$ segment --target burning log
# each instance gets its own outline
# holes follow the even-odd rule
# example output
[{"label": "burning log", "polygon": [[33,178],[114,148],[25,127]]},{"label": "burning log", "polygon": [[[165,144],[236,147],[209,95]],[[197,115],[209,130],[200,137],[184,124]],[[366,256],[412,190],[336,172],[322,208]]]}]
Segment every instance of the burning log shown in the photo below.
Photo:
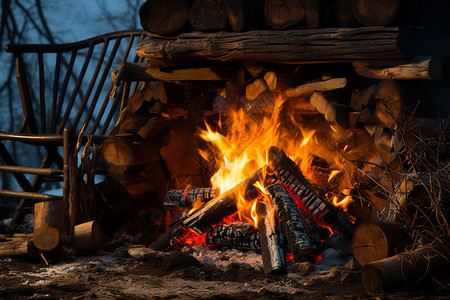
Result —
[{"label": "burning log", "polygon": [[385,1],[375,0],[352,0],[352,7],[353,13],[357,21],[362,24],[368,26],[384,26],[390,23],[395,17],[399,9],[400,0]]},{"label": "burning log", "polygon": [[64,203],[61,201],[43,201],[35,204],[35,221],[33,237],[33,243],[38,249],[48,251],[55,249],[58,245],[60,241],[60,237],[64,232]]},{"label": "burning log", "polygon": [[263,269],[266,274],[271,274],[282,273],[286,271],[286,262],[284,252],[282,248],[282,240],[281,231],[274,217],[267,213],[267,206],[263,203],[258,203],[256,209],[258,217],[258,227],[263,263]]},{"label": "burning log", "polygon": [[147,0],[141,7],[139,11],[140,21],[143,28],[148,31],[154,33],[161,35],[173,34],[182,28],[185,24],[189,15],[189,4],[188,0]]},{"label": "burning log", "polygon": [[272,202],[275,208],[277,216],[280,220],[281,226],[293,255],[295,263],[309,260],[312,249],[310,238],[307,229],[304,224],[296,204],[291,196],[280,184],[276,183],[267,187],[267,191],[271,194]]},{"label": "burning log", "polygon": [[152,244],[150,246],[153,250],[160,251],[167,250],[177,243],[188,230],[192,230],[199,234],[202,234],[210,230],[212,226],[221,222],[224,218],[229,216],[237,211],[237,199],[239,194],[246,200],[251,200],[257,198],[259,194],[254,184],[259,181],[263,180],[267,171],[265,166],[252,174],[252,175],[229,190],[224,192],[201,207],[183,219],[174,224],[168,231]]},{"label": "burning log", "polygon": [[294,0],[265,0],[265,14],[266,20],[268,25],[275,29],[283,29],[293,25],[297,24],[304,19],[305,15],[304,8],[300,1]]},{"label": "burning log", "polygon": [[299,97],[304,96],[308,96],[318,91],[328,91],[343,88],[347,85],[347,78],[336,78],[332,79],[311,83],[307,83],[297,87],[288,89],[284,92],[284,96],[288,98]]},{"label": "burning log", "polygon": [[224,246],[238,249],[251,250],[259,250],[261,249],[259,233],[251,224],[243,222],[236,222],[231,224],[223,225],[217,225],[207,233],[206,238],[206,244],[210,246]]},{"label": "burning log", "polygon": [[314,191],[311,187],[309,183],[295,164],[284,152],[284,151],[276,147],[272,146],[269,151],[269,164],[272,169],[274,169],[281,183],[299,203],[304,210],[318,223],[323,226],[328,226],[344,235],[351,240],[356,227],[354,225],[343,212],[326,201],[322,200]]},{"label": "burning log", "polygon": [[169,190],[165,198],[163,205],[167,207],[167,206],[171,207],[175,206],[182,207],[193,207],[193,204],[198,201],[201,201],[205,203],[216,197],[217,193],[216,189],[210,187],[205,188],[201,188],[189,190],[190,191],[184,190]]},{"label": "burning log", "polygon": [[353,254],[362,267],[371,262],[383,259],[394,255],[399,252],[403,251],[408,244],[412,243],[411,237],[406,233],[404,228],[400,223],[386,222],[367,222],[359,225],[354,234],[352,241]]},{"label": "burning log", "polygon": [[224,29],[227,24],[227,19],[228,15],[225,9],[225,5],[223,0],[195,0],[190,9],[189,14],[188,21],[194,30],[205,30]]},{"label": "burning log", "polygon": [[410,61],[388,61],[366,62],[353,62],[353,66],[355,67],[355,71],[360,75],[367,78],[380,79],[411,80],[441,80],[443,77],[443,67],[442,63],[438,57],[419,56]]},{"label": "burning log", "polygon": [[397,290],[409,282],[413,282],[415,284],[425,278],[432,276],[440,275],[444,276],[449,274],[450,266],[449,258],[428,246],[427,248],[422,248],[412,251],[403,252],[403,253],[367,264],[362,270],[362,282],[367,291],[374,293],[379,293]]}]

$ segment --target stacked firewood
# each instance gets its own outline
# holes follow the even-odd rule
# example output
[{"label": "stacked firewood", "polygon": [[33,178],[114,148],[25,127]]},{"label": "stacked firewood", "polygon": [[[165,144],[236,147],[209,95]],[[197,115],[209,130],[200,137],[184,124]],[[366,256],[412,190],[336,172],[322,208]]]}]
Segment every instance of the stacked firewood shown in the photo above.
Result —
[{"label": "stacked firewood", "polygon": [[283,29],[295,27],[317,28],[331,26],[351,27],[359,25],[370,26],[384,26],[392,22],[399,11],[400,5],[400,0],[386,2],[371,0],[328,0],[324,1],[306,0],[201,0],[190,1],[186,0],[147,0],[142,6],[139,12],[142,26],[147,31],[161,35],[169,35],[184,30],[201,30],[210,31],[231,30],[235,32],[270,28],[277,29]]}]

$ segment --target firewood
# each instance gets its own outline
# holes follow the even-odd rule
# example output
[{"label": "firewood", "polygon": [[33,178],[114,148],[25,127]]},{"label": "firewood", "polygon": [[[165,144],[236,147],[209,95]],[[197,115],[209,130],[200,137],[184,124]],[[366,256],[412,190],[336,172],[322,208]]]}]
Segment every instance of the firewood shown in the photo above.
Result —
[{"label": "firewood", "polygon": [[259,235],[259,231],[252,226],[251,224],[242,222],[235,222],[230,224],[220,225],[216,226],[208,232],[205,239],[208,246],[215,246],[228,247],[237,249],[252,250],[260,250],[261,248]]},{"label": "firewood", "polygon": [[189,190],[169,190],[165,198],[163,205],[167,207],[172,207],[176,206],[181,207],[193,207],[193,204],[198,201],[205,203],[214,198],[218,195],[218,193],[215,188],[210,187],[206,188],[198,188]]},{"label": "firewood", "polygon": [[141,128],[145,126],[148,122],[149,120],[149,116],[145,117],[133,114],[130,114],[127,118],[123,120],[123,121],[119,126],[118,134],[137,134]]},{"label": "firewood", "polygon": [[377,89],[376,85],[373,85],[363,91],[355,90],[352,95],[351,98],[351,105],[354,110],[359,112],[363,111],[361,110],[368,105],[369,101],[375,94],[377,90]]},{"label": "firewood", "polygon": [[353,66],[355,67],[355,71],[360,75],[367,78],[380,79],[405,80],[441,80],[443,77],[443,67],[442,63],[438,57],[421,56],[415,58],[410,61],[396,62],[383,61],[371,62],[353,62]]},{"label": "firewood", "polygon": [[400,4],[400,0],[385,1],[379,0],[352,0],[352,6],[353,14],[358,22],[366,26],[385,26],[391,22],[396,16],[398,12]]},{"label": "firewood", "polygon": [[258,217],[258,227],[263,263],[263,267],[265,274],[277,274],[286,272],[286,261],[284,252],[282,246],[282,238],[280,226],[276,221],[273,215],[268,213],[266,205],[263,203],[257,203],[256,209]]},{"label": "firewood", "polygon": [[353,14],[352,5],[352,0],[336,0],[335,2],[334,9],[335,17],[338,23],[341,27],[353,27],[357,25],[357,21],[354,16]]},{"label": "firewood", "polygon": [[297,201],[306,212],[319,224],[323,226],[328,226],[344,235],[350,239],[353,235],[355,228],[354,224],[349,220],[345,213],[341,211],[325,200],[323,200],[317,195],[294,162],[279,148],[272,146],[269,151],[269,164],[272,169],[275,170],[276,174],[283,185]]},{"label": "firewood", "polygon": [[231,79],[234,73],[234,67],[222,65],[218,66],[197,66],[187,67],[173,66],[161,68],[150,66],[145,63],[124,63],[121,67],[121,79],[125,81],[223,81]]},{"label": "firewood", "polygon": [[227,22],[227,12],[225,8],[224,0],[194,0],[194,2],[189,10],[189,15],[188,20],[190,24],[194,30],[210,30],[225,29]]},{"label": "firewood", "polygon": [[32,239],[26,239],[18,238],[20,239],[13,238],[8,240],[0,242],[0,258],[4,258],[11,257],[9,258],[20,257],[32,257],[37,255],[39,251],[35,246],[31,240]]},{"label": "firewood", "polygon": [[444,256],[439,250],[434,250],[430,247],[416,249],[412,251],[407,251],[400,254],[376,261],[370,263],[363,267],[362,272],[362,281],[365,288],[368,292],[375,293],[390,292],[401,289],[409,282],[415,285],[420,281],[431,276],[436,277],[437,275],[444,276],[448,276],[450,268],[449,257]]},{"label": "firewood", "polygon": [[65,204],[61,201],[43,201],[35,204],[35,221],[33,237],[33,243],[38,249],[48,251],[55,249],[58,245],[60,240],[60,235],[64,234],[64,223],[65,217],[64,210]]},{"label": "firewood", "polygon": [[307,26],[309,28],[319,28],[319,7],[320,1],[314,0],[303,0],[301,1],[304,7],[305,15]]},{"label": "firewood", "polygon": [[294,201],[294,200],[284,188],[280,184],[276,183],[265,188],[271,195],[272,203],[275,208],[277,217],[280,219],[280,223],[292,253],[295,262],[300,262],[309,260],[312,249],[310,238],[306,227],[302,219],[297,206]]},{"label": "firewood", "polygon": [[79,250],[89,250],[100,249],[102,245],[102,236],[100,226],[98,222],[94,220],[95,221],[90,221],[85,223],[79,224],[74,227],[74,242],[76,246]]},{"label": "firewood", "polygon": [[264,80],[266,84],[270,91],[274,91],[277,87],[277,76],[275,72],[273,71],[268,71],[270,72],[266,72],[264,76]]},{"label": "firewood", "polygon": [[128,142],[123,136],[113,136],[115,137],[110,137],[104,141],[101,147],[102,158],[109,172],[113,173],[134,172],[140,170],[153,161],[158,157],[159,149],[159,145],[155,140],[151,139],[133,142]]},{"label": "firewood", "polygon": [[227,12],[228,20],[232,29],[234,32],[238,32],[242,31],[243,28],[245,23],[244,16],[244,12],[241,0],[224,0],[225,8]]},{"label": "firewood", "polygon": [[137,133],[137,134],[145,140],[149,139],[158,135],[168,128],[169,128],[172,123],[171,119],[172,117],[176,118],[177,116],[174,115],[169,113],[167,116],[167,120],[165,119],[159,118],[155,118],[147,119],[147,122],[141,127]]},{"label": "firewood", "polygon": [[265,79],[256,79],[251,83],[248,85],[247,85],[245,94],[247,99],[249,100],[253,100],[255,99],[263,92],[268,88],[264,80]]},{"label": "firewood", "polygon": [[[175,39],[150,37],[142,41],[137,47],[137,54],[142,57],[164,60],[168,63],[179,63],[188,60],[210,60],[226,62],[242,60],[246,60],[275,63],[293,63],[319,61],[340,60],[383,59],[398,58],[402,57],[397,41],[400,31],[399,27],[389,27],[383,28],[365,27],[363,28],[339,28],[292,30],[287,34],[281,34],[277,31],[257,31],[237,33],[233,32],[222,32],[210,33],[194,32],[181,34]],[[401,50],[408,47],[408,41],[404,40]],[[414,49],[411,49],[412,55],[414,55]]]},{"label": "firewood", "polygon": [[139,13],[141,25],[146,31],[162,35],[170,35],[180,30],[186,23],[189,13],[189,5],[188,0],[148,0],[139,8]]},{"label": "firewood", "polygon": [[310,101],[312,107],[318,111],[319,113],[323,114],[325,118],[328,122],[332,122],[337,124],[344,128],[348,128],[349,126],[348,114],[353,110],[350,106],[337,103],[333,101],[331,96],[324,93],[318,92],[314,92],[311,96],[309,101]]},{"label": "firewood", "polygon": [[305,16],[304,8],[300,1],[296,0],[265,0],[265,12],[266,20],[268,25],[275,29],[283,29],[297,24],[303,20]]},{"label": "firewood", "polygon": [[377,101],[375,110],[374,115],[379,121],[382,124],[387,128],[394,129],[396,125],[398,119],[401,115],[403,111],[403,98],[402,93],[398,85],[395,81],[385,80],[378,84],[376,93],[374,96]]},{"label": "firewood", "polygon": [[360,225],[355,231],[352,241],[353,254],[362,267],[371,262],[383,259],[394,255],[397,253],[404,251],[406,246],[412,243],[411,236],[407,234],[401,223],[387,222],[367,222]]},{"label": "firewood", "polygon": [[288,89],[284,92],[284,96],[288,98],[304,96],[308,96],[318,91],[328,91],[343,88],[347,85],[347,78],[334,78],[336,79],[331,79],[323,81],[308,83],[302,85],[294,88]]},{"label": "firewood", "polygon": [[183,236],[189,229],[201,234],[206,232],[211,229],[211,227],[219,223],[226,217],[236,212],[237,210],[236,202],[239,194],[247,200],[255,199],[259,196],[258,192],[254,184],[258,181],[262,181],[266,173],[266,168],[261,168],[246,179],[238,184],[230,190],[224,192],[201,207],[193,212],[184,219],[179,221],[175,224],[163,235],[160,238],[150,245],[150,248],[157,251],[164,251],[169,249],[181,240]]}]

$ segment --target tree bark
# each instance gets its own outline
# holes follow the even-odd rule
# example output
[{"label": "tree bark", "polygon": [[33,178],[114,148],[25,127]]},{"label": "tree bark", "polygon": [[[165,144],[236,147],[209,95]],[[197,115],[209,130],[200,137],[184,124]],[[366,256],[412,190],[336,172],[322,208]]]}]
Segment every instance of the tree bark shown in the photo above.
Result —
[{"label": "tree bark", "polygon": [[409,282],[417,286],[417,282],[425,278],[438,275],[443,276],[448,276],[450,268],[450,258],[445,256],[438,251],[435,251],[431,248],[421,248],[416,250],[404,252],[400,254],[380,260],[372,262],[363,267],[362,272],[362,281],[365,288],[368,292],[375,293],[390,292],[401,289]]},{"label": "tree bark", "polygon": [[415,57],[411,62],[389,63],[389,61],[367,62],[354,62],[355,71],[360,75],[367,78],[380,79],[405,80],[441,80],[443,77],[443,66],[441,61],[436,57]]},{"label": "tree bark", "polygon": [[155,59],[161,59],[171,62],[180,62],[189,59],[206,59],[226,62],[238,60],[263,61],[274,63],[292,63],[318,61],[337,61],[384,58],[398,58],[403,56],[397,46],[397,38],[399,34],[399,27],[373,27],[371,28],[353,28],[292,30],[284,34],[274,31],[257,31],[238,33],[227,32],[207,33],[194,32],[179,35],[177,39],[157,39],[150,37],[139,44],[136,50],[139,56]]}]

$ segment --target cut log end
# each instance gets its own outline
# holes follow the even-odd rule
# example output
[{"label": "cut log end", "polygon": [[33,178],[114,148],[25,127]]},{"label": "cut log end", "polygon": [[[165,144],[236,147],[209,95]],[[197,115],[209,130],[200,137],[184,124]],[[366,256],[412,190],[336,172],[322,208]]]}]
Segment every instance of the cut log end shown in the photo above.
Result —
[{"label": "cut log end", "polygon": [[53,227],[42,227],[35,229],[33,235],[33,242],[36,247],[41,250],[45,251],[49,251],[54,249],[58,246],[60,238],[60,234],[59,230]]},{"label": "cut log end", "polygon": [[74,228],[74,238],[76,247],[81,250],[89,250],[100,249],[102,245],[102,241],[101,230],[98,222],[92,221],[77,225]]}]

